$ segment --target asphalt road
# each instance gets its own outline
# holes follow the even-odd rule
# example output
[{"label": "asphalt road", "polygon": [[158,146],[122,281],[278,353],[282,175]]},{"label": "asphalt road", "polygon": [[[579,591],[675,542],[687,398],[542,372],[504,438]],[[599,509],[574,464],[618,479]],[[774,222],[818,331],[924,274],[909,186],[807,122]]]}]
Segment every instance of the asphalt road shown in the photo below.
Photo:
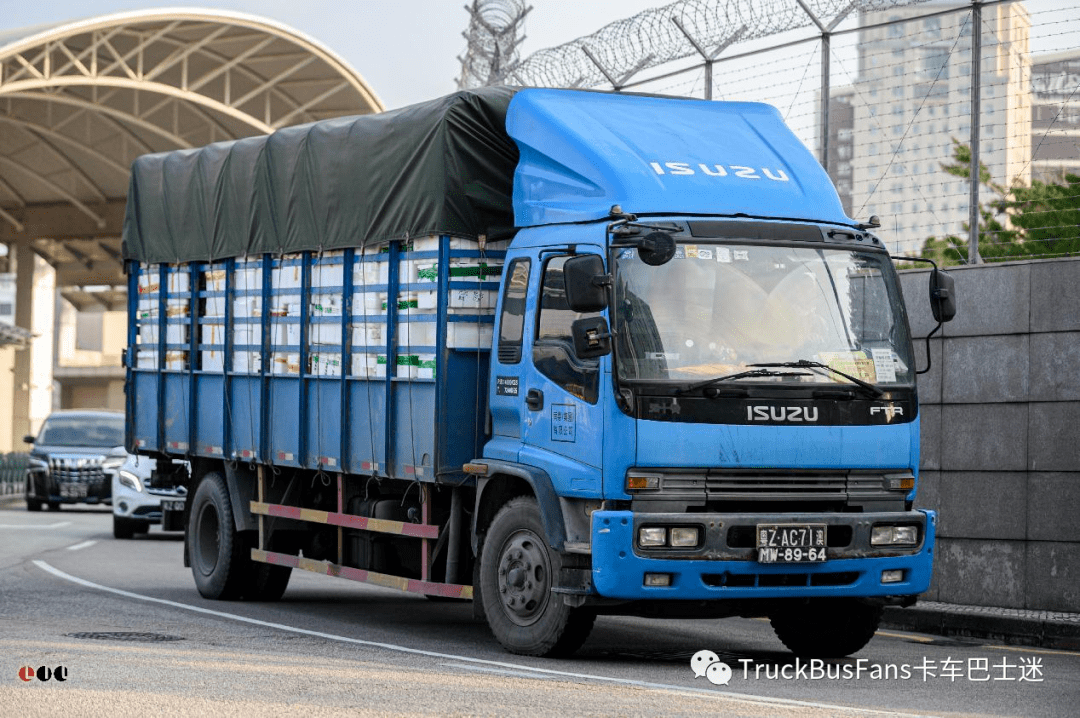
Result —
[{"label": "asphalt road", "polygon": [[[747,716],[916,714],[1050,716],[1074,715],[1080,699],[1080,653],[1019,648],[884,630],[854,658],[807,666],[786,653],[766,621],[739,619],[701,621],[601,618],[584,647],[570,660],[532,659],[505,654],[482,623],[474,622],[469,604],[439,602],[297,570],[281,603],[207,602],[196,593],[189,570],[182,567],[182,537],[157,530],[129,541],[113,540],[108,511],[88,508],[30,514],[17,503],[0,511],[0,713],[6,716],[251,715],[492,715],[567,716],[590,715],[742,715]],[[732,669],[730,684],[716,685],[694,673],[689,659],[706,648]],[[19,678],[22,667],[49,669],[55,675],[47,681]]]}]

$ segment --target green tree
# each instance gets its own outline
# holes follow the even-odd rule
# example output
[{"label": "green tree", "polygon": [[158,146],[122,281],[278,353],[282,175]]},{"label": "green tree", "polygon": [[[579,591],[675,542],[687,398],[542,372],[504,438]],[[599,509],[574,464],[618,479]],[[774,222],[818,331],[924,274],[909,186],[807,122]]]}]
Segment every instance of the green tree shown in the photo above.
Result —
[{"label": "green tree", "polygon": [[[1015,260],[1026,258],[1073,255],[1080,253],[1080,175],[1064,174],[1060,182],[1033,181],[1030,187],[1017,186],[1010,189],[992,180],[989,170],[980,163],[979,184],[991,192],[993,198],[979,206],[979,255],[987,262]],[[968,256],[968,242],[953,234],[940,239],[929,237],[924,244],[922,256],[934,259],[944,265],[965,264]],[[940,165],[945,172],[967,180],[970,176],[971,151],[969,147],[953,139],[953,163]],[[965,237],[970,225],[964,223]]]}]

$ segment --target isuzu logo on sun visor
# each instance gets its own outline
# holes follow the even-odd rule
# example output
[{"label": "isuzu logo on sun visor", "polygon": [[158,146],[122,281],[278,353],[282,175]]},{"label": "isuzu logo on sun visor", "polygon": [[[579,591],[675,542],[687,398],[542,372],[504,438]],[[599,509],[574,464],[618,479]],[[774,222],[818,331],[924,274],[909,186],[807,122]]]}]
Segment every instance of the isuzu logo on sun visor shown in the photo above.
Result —
[{"label": "isuzu logo on sun visor", "polygon": [[747,421],[779,422],[818,422],[818,408],[814,406],[747,406]]},{"label": "isuzu logo on sun visor", "polygon": [[680,176],[702,174],[715,177],[723,177],[730,176],[747,179],[768,179],[773,181],[788,182],[790,177],[781,169],[757,168],[747,166],[714,164],[677,162],[650,162],[650,165],[658,175],[669,175]]}]

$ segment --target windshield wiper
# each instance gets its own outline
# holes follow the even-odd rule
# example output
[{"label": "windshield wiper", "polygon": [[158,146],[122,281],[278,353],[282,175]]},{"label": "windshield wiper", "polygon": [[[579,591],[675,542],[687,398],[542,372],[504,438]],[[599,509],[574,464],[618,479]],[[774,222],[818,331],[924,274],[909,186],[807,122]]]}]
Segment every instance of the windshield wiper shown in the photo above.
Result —
[{"label": "windshield wiper", "polygon": [[[873,398],[879,398],[885,391],[877,386],[823,363],[810,360],[803,359],[797,361],[749,364],[749,366],[766,368],[773,367],[816,369],[824,370],[845,378],[862,389]],[[816,373],[821,374],[820,370]]]},{"label": "windshield wiper", "polygon": [[[765,368],[761,368],[717,377],[690,385],[676,390],[674,394],[681,395],[688,393],[716,384],[723,382],[742,378],[751,377],[784,376],[813,376],[808,372],[780,372]],[[764,366],[762,365],[751,365],[754,366]]]}]

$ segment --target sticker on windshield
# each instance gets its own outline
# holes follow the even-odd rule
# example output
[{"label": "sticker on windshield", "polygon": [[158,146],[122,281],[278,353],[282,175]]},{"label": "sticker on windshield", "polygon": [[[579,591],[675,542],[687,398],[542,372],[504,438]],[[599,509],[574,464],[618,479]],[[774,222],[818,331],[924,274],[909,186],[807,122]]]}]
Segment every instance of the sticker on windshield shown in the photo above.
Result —
[{"label": "sticker on windshield", "polygon": [[734,260],[739,261],[749,261],[748,250],[735,250],[733,253]]},{"label": "sticker on windshield", "polygon": [[664,352],[646,352],[646,358],[652,360],[677,360],[681,357],[680,353]]},{"label": "sticker on windshield", "polygon": [[896,381],[896,365],[895,354],[891,349],[879,348],[873,348],[871,351],[877,381],[884,383],[891,383]]},{"label": "sticker on windshield", "polygon": [[689,258],[698,258],[698,247],[695,245],[686,245],[685,248],[686,256]]},{"label": "sticker on windshield", "polygon": [[708,248],[698,248],[697,255],[698,259],[705,260],[712,260],[713,256],[713,250]]},{"label": "sticker on windshield", "polygon": [[[819,352],[818,357],[821,362],[836,370],[843,372],[870,383],[876,383],[877,379],[875,368],[875,362],[860,352]],[[849,381],[836,375],[833,380],[841,383]]]},{"label": "sticker on windshield", "polygon": [[732,261],[730,249],[725,247],[718,247],[716,250],[716,258],[717,262],[725,263],[729,263]]}]

